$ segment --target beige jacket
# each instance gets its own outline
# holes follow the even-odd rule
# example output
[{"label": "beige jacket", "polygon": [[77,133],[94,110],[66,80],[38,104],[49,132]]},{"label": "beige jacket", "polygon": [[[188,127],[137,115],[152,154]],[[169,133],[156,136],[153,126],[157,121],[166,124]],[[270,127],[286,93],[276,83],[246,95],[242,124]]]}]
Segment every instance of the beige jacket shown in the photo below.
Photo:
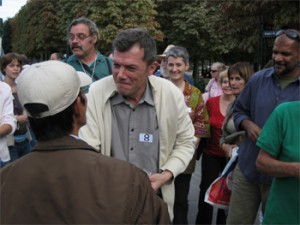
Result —
[{"label": "beige jacket", "polygon": [[[160,141],[160,151],[159,168],[162,170],[168,170],[172,172],[174,177],[183,172],[188,165],[194,154],[194,129],[185,104],[183,95],[178,88],[169,81],[152,75],[149,79],[154,101],[159,127]],[[80,137],[107,156],[111,155],[112,116],[111,106],[109,99],[117,92],[116,87],[112,76],[108,76],[92,84],[87,95],[88,100],[87,119],[87,124],[80,129]],[[168,204],[168,209],[172,220],[173,216],[174,192],[174,185],[173,181],[162,186],[162,193],[164,201]]]}]

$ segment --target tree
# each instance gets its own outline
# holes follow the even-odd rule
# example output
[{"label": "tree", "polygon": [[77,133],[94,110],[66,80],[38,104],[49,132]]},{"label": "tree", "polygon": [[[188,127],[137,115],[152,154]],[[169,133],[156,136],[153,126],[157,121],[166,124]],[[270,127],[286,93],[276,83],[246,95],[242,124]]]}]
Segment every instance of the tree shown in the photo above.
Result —
[{"label": "tree", "polygon": [[154,0],[130,0],[124,1],[118,0],[114,1],[108,0],[84,0],[80,1],[58,0],[29,0],[27,4],[21,9],[15,18],[15,24],[13,30],[13,49],[18,52],[44,59],[54,51],[66,52],[67,48],[66,31],[68,26],[74,18],[84,16],[94,20],[100,30],[101,40],[99,44],[101,51],[106,51],[111,48],[111,44],[117,33],[123,29],[135,27],[146,27],[157,40],[163,40],[163,34],[159,29],[159,24],[155,19],[156,14]]},{"label": "tree", "polygon": [[7,53],[12,51],[11,41],[10,41],[12,36],[12,32],[11,23],[12,19],[10,19],[6,20],[3,24],[3,31],[2,44],[4,52]]}]

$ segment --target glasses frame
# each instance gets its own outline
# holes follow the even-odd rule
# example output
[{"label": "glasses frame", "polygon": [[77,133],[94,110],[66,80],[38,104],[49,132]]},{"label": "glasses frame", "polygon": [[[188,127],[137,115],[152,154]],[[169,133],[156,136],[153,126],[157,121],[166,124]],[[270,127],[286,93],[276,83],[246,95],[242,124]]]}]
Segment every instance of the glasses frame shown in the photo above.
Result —
[{"label": "glasses frame", "polygon": [[[75,35],[71,34],[73,35],[69,34],[68,36],[68,40],[70,41],[74,41],[76,39],[80,41],[84,41],[85,40],[93,35],[93,33],[87,36],[85,34],[81,33]],[[79,37],[79,35],[84,35],[84,37]]]},{"label": "glasses frame", "polygon": [[216,72],[219,72],[219,70],[213,70],[209,71],[214,73]]},{"label": "glasses frame", "polygon": [[299,34],[296,32],[292,30],[287,29],[289,30],[282,29],[284,30],[280,30],[276,32],[275,36],[277,39],[277,37],[282,35],[283,34],[287,34],[285,35],[291,39],[295,40],[299,43],[300,41]]}]

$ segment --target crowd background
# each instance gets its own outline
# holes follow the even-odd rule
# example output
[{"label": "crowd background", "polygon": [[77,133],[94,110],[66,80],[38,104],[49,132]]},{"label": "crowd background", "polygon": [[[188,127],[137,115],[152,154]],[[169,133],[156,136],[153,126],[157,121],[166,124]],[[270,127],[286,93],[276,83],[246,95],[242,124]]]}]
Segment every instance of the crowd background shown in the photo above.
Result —
[{"label": "crowd background", "polygon": [[59,1],[44,0],[42,5],[40,0],[28,0],[15,17],[4,21],[2,29],[3,45],[4,52],[20,52],[26,54],[33,62],[45,60],[50,58],[51,53],[58,52],[69,55],[70,51],[66,40],[66,28],[73,18],[84,16],[93,20],[101,31],[101,38],[97,45],[103,54],[110,50],[112,41],[119,31],[127,28],[138,27],[146,27],[157,41],[158,52],[162,52],[169,43],[186,47],[190,55],[190,73],[196,80],[195,85],[202,91],[205,85],[202,77],[206,78],[209,74],[211,62],[221,61],[228,65],[238,61],[246,61],[254,65],[254,69],[258,70],[269,60],[274,36],[272,32],[286,26],[299,27],[299,5],[297,1],[275,1],[271,0],[253,1],[213,1],[205,0],[201,1],[195,0],[183,1],[161,0],[119,1],[111,1],[107,0],[95,1],[88,0],[78,1],[58,0]]}]

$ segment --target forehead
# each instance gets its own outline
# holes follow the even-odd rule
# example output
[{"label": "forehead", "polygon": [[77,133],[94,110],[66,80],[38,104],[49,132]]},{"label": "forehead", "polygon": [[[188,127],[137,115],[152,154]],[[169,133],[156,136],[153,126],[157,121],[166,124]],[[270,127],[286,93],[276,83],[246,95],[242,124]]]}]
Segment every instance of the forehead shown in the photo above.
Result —
[{"label": "forehead", "polygon": [[114,62],[121,64],[121,63],[125,65],[134,64],[138,65],[141,64],[145,64],[147,63],[143,60],[144,54],[144,49],[139,47],[138,45],[135,45],[128,50],[124,52],[121,52],[115,49],[113,53],[114,57]]},{"label": "forehead", "polygon": [[230,73],[229,76],[230,77],[241,77],[240,73],[238,71],[234,71]]},{"label": "forehead", "polygon": [[296,40],[294,40],[288,37],[284,34],[276,38],[274,43],[273,50],[279,51],[282,52],[289,52],[298,51],[299,53],[299,45]]},{"label": "forehead", "polygon": [[183,63],[184,63],[184,61],[183,57],[177,57],[169,56],[167,59],[168,62],[175,62],[180,63],[178,62]]},{"label": "forehead", "polygon": [[70,33],[89,33],[89,27],[86,25],[82,23],[78,23],[80,24],[73,25],[70,30]]},{"label": "forehead", "polygon": [[19,64],[20,62],[17,58],[13,58],[11,62],[8,64]]}]

